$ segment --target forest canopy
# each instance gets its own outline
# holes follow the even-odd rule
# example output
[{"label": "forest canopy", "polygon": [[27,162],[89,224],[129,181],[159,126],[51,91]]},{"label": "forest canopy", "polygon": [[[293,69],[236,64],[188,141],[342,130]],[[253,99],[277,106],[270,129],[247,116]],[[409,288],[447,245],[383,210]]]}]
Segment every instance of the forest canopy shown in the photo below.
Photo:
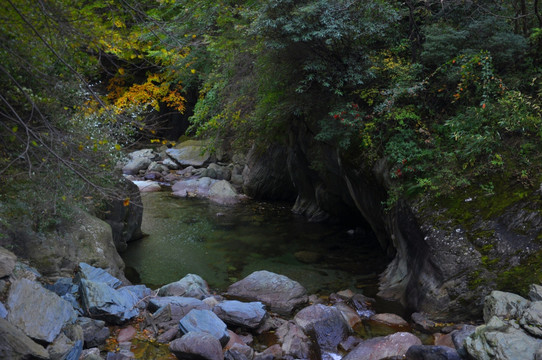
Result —
[{"label": "forest canopy", "polygon": [[318,141],[336,147],[347,162],[359,169],[370,169],[378,159],[387,158],[390,177],[395,183],[389,202],[403,196],[424,193],[440,195],[477,182],[489,194],[497,184],[491,181],[479,182],[489,174],[505,174],[528,187],[539,181],[542,128],[542,17],[538,0],[402,0],[314,0],[227,1],[161,0],[39,1],[7,0],[0,5],[0,164],[2,204],[12,204],[10,212],[30,206],[44,217],[57,213],[67,201],[83,202],[114,196],[113,188],[119,177],[113,172],[122,150],[138,142],[171,141],[162,121],[171,113],[178,113],[190,121],[189,135],[214,138],[217,147],[223,141],[238,147],[287,141],[287,132],[299,122],[310,128]]}]

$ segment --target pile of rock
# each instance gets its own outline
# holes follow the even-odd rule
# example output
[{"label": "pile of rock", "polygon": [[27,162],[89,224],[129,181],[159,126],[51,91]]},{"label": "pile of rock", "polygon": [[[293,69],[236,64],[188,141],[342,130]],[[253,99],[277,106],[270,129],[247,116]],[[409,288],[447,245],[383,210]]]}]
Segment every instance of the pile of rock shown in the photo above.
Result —
[{"label": "pile of rock", "polygon": [[180,197],[203,197],[222,204],[231,204],[238,201],[243,197],[238,194],[244,183],[243,172],[245,168],[245,162],[243,156],[234,156],[231,162],[225,163],[220,162],[206,150],[207,143],[203,141],[189,140],[170,148],[164,148],[159,151],[148,149],[139,150],[128,154],[128,161],[122,166],[123,173],[139,187],[142,192],[160,191],[163,186],[172,186],[173,194]]}]

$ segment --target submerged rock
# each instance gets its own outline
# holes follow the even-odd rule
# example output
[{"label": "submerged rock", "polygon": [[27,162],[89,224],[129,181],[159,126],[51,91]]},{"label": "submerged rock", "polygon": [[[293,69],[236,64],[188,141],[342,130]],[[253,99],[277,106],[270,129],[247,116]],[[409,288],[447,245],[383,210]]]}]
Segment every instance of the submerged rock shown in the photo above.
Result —
[{"label": "submerged rock", "polygon": [[38,283],[26,279],[22,279],[14,282],[11,287],[7,303],[9,310],[8,318],[9,322],[21,329],[25,334],[34,339],[51,343],[56,337],[64,326],[69,323],[73,323],[76,319],[77,315],[70,303],[43,287]]},{"label": "submerged rock", "polygon": [[207,282],[202,278],[198,275],[192,274],[188,274],[178,281],[162,286],[158,291],[158,296],[164,297],[167,296],[179,296],[196,298],[201,300],[209,296],[210,296],[209,288]]},{"label": "submerged rock", "polygon": [[201,310],[193,309],[179,321],[179,328],[183,334],[187,334],[191,332],[207,332],[220,341],[220,344],[224,345],[229,341],[229,336],[226,324],[215,314],[209,310]]},{"label": "submerged rock", "polygon": [[292,280],[285,276],[263,270],[254,272],[245,278],[233,284],[228,288],[227,295],[249,301],[260,301],[269,307],[270,310],[284,315],[290,314],[294,308],[307,302],[308,298],[306,289],[296,281]]}]

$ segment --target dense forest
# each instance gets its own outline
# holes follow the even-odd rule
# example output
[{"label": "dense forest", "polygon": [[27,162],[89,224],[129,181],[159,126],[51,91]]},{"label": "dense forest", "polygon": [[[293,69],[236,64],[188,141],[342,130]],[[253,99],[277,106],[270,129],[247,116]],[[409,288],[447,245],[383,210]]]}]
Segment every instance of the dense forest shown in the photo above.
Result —
[{"label": "dense forest", "polygon": [[[118,179],[113,170],[123,150],[133,148],[137,143],[175,142],[181,134],[173,130],[188,126],[187,135],[214,139],[214,147],[229,146],[237,149],[285,142],[289,129],[300,123],[310,129],[317,141],[333,146],[352,167],[369,169],[380,159],[386,158],[391,185],[386,206],[392,206],[398,198],[422,195],[441,197],[472,184],[489,195],[497,191],[503,179],[528,188],[539,185],[542,127],[542,16],[538,0],[406,0],[226,1],[160,0],[156,1],[108,0],[84,1],[5,0],[0,7],[0,126],[1,221],[8,223],[14,217],[29,215],[36,229],[53,225],[70,203],[89,204],[120,195],[114,188]],[[319,171],[321,154],[313,154],[311,168]]]}]

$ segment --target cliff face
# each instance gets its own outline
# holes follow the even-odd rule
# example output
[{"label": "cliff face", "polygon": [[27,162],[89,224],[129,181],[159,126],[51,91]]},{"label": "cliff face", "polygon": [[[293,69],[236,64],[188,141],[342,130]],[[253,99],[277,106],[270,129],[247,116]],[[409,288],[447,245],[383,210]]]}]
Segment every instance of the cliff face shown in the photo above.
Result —
[{"label": "cliff face", "polygon": [[[541,189],[528,190],[503,182],[495,187],[494,195],[486,195],[476,186],[461,191],[449,198],[431,198],[420,196],[414,199],[400,200],[389,210],[383,206],[390,183],[385,161],[381,161],[369,172],[350,167],[340,157],[336,149],[315,141],[307,129],[299,126],[290,133],[287,155],[287,171],[298,195],[293,211],[315,221],[357,216],[373,230],[382,247],[393,259],[380,278],[380,293],[382,297],[398,300],[409,309],[430,313],[433,318],[447,320],[480,317],[483,299],[493,289],[523,292],[530,283],[539,281],[542,258],[542,213]],[[272,161],[285,162],[283,157],[273,159],[266,158],[267,165]]]}]

